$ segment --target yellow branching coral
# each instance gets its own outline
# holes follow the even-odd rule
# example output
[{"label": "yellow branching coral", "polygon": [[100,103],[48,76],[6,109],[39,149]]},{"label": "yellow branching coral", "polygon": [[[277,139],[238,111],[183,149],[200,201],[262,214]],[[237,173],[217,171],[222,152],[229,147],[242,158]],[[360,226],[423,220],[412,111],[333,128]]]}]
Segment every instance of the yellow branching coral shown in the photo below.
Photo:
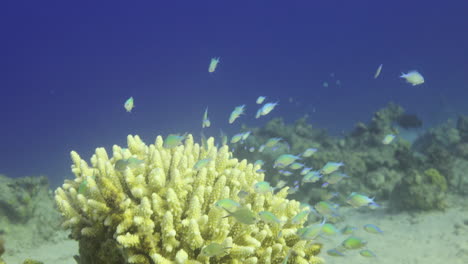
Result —
[{"label": "yellow branching coral", "polygon": [[[244,160],[233,159],[227,145],[216,148],[212,137],[202,146],[194,143],[192,135],[186,135],[183,145],[165,149],[162,136],[158,136],[154,144],[147,145],[137,136],[127,136],[128,148],[113,146],[111,159],[103,148],[98,148],[88,164],[75,152],[71,151],[72,171],[76,177],[73,181],[68,180],[55,191],[55,199],[64,219],[64,227],[71,229],[73,238],[80,241],[80,263],[195,263],[282,263],[288,255],[287,263],[321,262],[316,245],[300,240],[295,233],[303,225],[291,223],[290,219],[301,211],[299,202],[286,199],[287,188],[275,193],[258,194],[254,190],[254,185],[263,180],[264,175],[257,172],[258,168]],[[226,217],[229,213],[213,204],[222,199],[231,199],[241,204],[244,209],[257,215],[261,211],[271,211],[282,221],[281,225],[258,221],[253,224],[243,224],[234,217]],[[210,246],[222,250],[209,256],[200,252]],[[237,195],[240,191],[249,192],[247,196],[240,199]],[[204,161],[203,166],[195,166],[200,160]]]}]

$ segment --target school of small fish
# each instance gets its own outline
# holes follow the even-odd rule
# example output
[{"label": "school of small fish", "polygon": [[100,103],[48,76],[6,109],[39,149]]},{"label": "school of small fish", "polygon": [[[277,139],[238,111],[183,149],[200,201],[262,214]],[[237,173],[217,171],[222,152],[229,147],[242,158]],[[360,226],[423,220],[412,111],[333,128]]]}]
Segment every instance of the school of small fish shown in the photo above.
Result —
[{"label": "school of small fish", "polygon": [[[334,257],[345,257],[347,252],[359,249],[359,255],[368,258],[376,258],[376,254],[367,248],[367,241],[353,234],[359,229],[353,226],[346,225],[340,229],[329,219],[337,219],[341,217],[339,211],[340,205],[331,200],[342,195],[338,192],[328,191],[321,195],[322,200],[313,205],[304,204],[304,210],[290,219],[279,219],[273,212],[263,211],[257,214],[252,211],[250,206],[242,203],[251,194],[244,190],[240,190],[237,195],[238,201],[226,198],[216,202],[214,206],[225,212],[227,216],[242,224],[251,225],[261,222],[281,227],[286,224],[290,223],[294,225],[300,224],[304,226],[298,229],[296,234],[299,239],[308,241],[321,239],[325,236],[331,236],[344,235],[349,236],[338,245],[325,251],[327,255]],[[290,195],[311,184],[319,184],[324,190],[352,177],[340,171],[346,166],[343,162],[335,161],[329,161],[320,168],[313,168],[306,165],[305,161],[313,157],[320,150],[312,146],[307,147],[300,153],[285,153],[284,150],[290,151],[288,141],[278,137],[272,137],[259,146],[248,146],[248,138],[255,135],[252,131],[244,131],[234,134],[229,141],[228,135],[221,131],[220,136],[221,145],[232,144],[232,152],[237,147],[243,146],[248,152],[281,151],[271,165],[285,179],[278,181],[274,187],[267,181],[257,182],[252,188],[257,194],[266,195],[287,187]],[[345,197],[345,203],[354,208],[366,207],[372,209],[376,209],[380,207],[372,198],[363,193],[353,192]],[[212,242],[200,250],[200,254],[207,257],[218,257],[229,253],[230,248],[216,242]],[[279,101],[264,103],[267,96],[258,96],[254,103],[260,105],[255,115],[256,119],[269,114],[279,105]],[[122,172],[128,169],[136,169],[144,165],[144,161],[134,157],[115,161],[115,170]],[[406,72],[399,76],[413,86],[421,85],[425,82],[424,78],[417,70]],[[186,135],[168,134],[163,144],[164,148],[171,149],[181,145]],[[242,116],[246,114],[246,103],[235,107],[229,116],[228,123],[232,124]],[[381,236],[384,232],[376,225],[370,223],[363,225],[362,229],[368,233]],[[210,62],[208,69],[208,73],[215,73],[221,57],[213,57]],[[202,119],[202,129],[211,128],[211,122],[208,116],[208,107],[206,107]],[[200,170],[209,164],[212,160],[208,158],[198,160],[192,169]],[[265,161],[258,160],[253,163],[257,173],[264,173]],[[386,134],[380,143],[387,145],[391,144],[397,136],[393,134]],[[134,98],[130,97],[124,103],[124,107],[127,112],[131,112],[134,107]],[[87,177],[80,184],[78,192],[83,193],[87,191]],[[380,64],[373,76],[375,80],[381,75],[383,64]],[[290,248],[282,263],[287,263],[294,250]],[[329,81],[324,81],[321,86],[329,88]],[[202,146],[206,146],[206,139],[202,133]],[[341,80],[335,80],[337,86],[341,86]],[[335,74],[331,72],[330,77],[335,79]],[[283,234],[280,230],[278,237]]]}]

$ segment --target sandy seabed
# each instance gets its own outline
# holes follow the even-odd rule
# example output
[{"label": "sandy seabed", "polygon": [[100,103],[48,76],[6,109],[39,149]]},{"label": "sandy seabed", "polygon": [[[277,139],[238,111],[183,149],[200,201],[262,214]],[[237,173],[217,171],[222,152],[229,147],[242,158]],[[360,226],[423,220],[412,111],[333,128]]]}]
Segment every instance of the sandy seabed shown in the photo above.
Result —
[{"label": "sandy seabed", "polygon": [[[374,258],[367,258],[359,255],[359,250],[350,250],[345,252],[346,256],[342,257],[328,256],[325,251],[337,245],[347,237],[343,235],[326,239],[321,239],[324,245],[324,250],[321,256],[326,259],[326,263],[335,264],[363,264],[370,263],[375,264],[379,263],[384,264],[468,264],[468,198],[463,200],[459,197],[455,199],[457,205],[443,211],[416,213],[403,212],[399,213],[389,213],[386,209],[368,210],[357,210],[344,208],[341,213],[346,216],[345,223],[361,228],[365,224],[375,224],[383,230],[384,234],[370,234],[360,229],[354,234],[368,241],[367,248],[373,251],[378,256]],[[3,258],[9,264],[18,264],[27,258],[33,258],[48,264],[75,264],[73,257],[78,251],[78,243],[67,239],[67,232],[58,232],[51,242],[43,243],[29,247],[10,234],[7,238],[7,250]],[[8,248],[15,248],[15,250],[8,250]]]}]

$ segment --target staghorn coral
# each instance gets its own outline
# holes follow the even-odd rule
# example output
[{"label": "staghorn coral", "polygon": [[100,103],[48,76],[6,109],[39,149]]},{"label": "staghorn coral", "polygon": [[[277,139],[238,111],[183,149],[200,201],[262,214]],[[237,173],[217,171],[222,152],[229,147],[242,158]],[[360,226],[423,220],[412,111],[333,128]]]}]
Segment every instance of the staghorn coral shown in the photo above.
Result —
[{"label": "staghorn coral", "polygon": [[[113,157],[109,158],[104,148],[98,148],[91,159],[91,167],[75,152],[70,152],[73,161],[72,170],[77,178],[65,182],[62,187],[56,190],[55,197],[58,207],[65,219],[63,226],[71,230],[71,237],[80,241],[80,256],[75,258],[82,264],[89,263],[281,263],[291,249],[294,253],[287,263],[322,263],[321,259],[316,256],[320,250],[320,245],[300,240],[296,234],[297,229],[302,227],[302,223],[293,225],[287,221],[283,226],[271,225],[259,221],[251,225],[241,224],[232,217],[225,217],[228,213],[212,205],[219,199],[228,198],[238,201],[237,193],[241,190],[248,191],[249,195],[243,199],[242,204],[256,213],[265,210],[271,211],[284,221],[300,212],[299,202],[286,199],[287,187],[276,193],[256,194],[253,187],[256,182],[263,180],[264,175],[256,172],[257,168],[243,160],[232,159],[227,145],[216,149],[213,138],[208,139],[204,147],[194,143],[192,135],[187,135],[184,145],[169,149],[164,148],[162,136],[158,136],[154,144],[145,145],[138,136],[128,136],[128,150],[117,146],[113,146]],[[225,253],[215,257],[209,258],[201,254],[201,249],[212,243],[219,243],[228,248]],[[144,162],[136,166],[128,166],[123,170],[115,170],[116,161],[135,158]],[[199,170],[194,169],[195,162],[209,158],[210,162]]]}]

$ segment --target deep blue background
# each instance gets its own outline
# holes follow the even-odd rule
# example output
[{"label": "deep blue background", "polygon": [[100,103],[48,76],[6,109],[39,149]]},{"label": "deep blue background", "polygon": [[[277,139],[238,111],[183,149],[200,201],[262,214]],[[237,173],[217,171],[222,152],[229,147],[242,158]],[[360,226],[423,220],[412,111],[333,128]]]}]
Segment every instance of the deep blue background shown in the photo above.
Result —
[{"label": "deep blue background", "polygon": [[[42,1],[9,1],[0,3],[0,85],[1,93],[0,116],[0,172],[12,177],[46,174],[55,184],[70,176],[69,150],[75,149],[88,160],[95,147],[126,143],[126,134],[139,134],[148,142],[154,141],[154,135],[189,131],[199,135],[203,111],[208,105],[212,126],[206,133],[216,135],[220,129],[231,132],[237,131],[242,123],[253,125],[261,124],[274,116],[284,116],[289,123],[308,112],[311,124],[329,129],[333,133],[349,129],[358,121],[367,121],[373,112],[391,101],[399,103],[411,112],[422,116],[426,125],[439,122],[454,114],[468,114],[468,1],[344,1]],[[260,95],[266,95],[271,100],[280,102],[279,108],[260,121],[252,118],[256,111],[255,100]],[[400,72],[417,69],[427,78],[424,85],[413,87],[399,79]],[[234,106],[246,103],[248,114],[229,127],[227,119]],[[210,75],[207,70],[210,58],[218,56],[222,59],[216,72]],[[136,107],[132,113],[125,113],[123,103],[130,96],[134,96]],[[384,63],[382,74],[377,80],[372,79],[376,68]],[[327,89],[321,85],[324,81],[331,83]],[[336,80],[341,80],[341,86],[334,85]]]}]

